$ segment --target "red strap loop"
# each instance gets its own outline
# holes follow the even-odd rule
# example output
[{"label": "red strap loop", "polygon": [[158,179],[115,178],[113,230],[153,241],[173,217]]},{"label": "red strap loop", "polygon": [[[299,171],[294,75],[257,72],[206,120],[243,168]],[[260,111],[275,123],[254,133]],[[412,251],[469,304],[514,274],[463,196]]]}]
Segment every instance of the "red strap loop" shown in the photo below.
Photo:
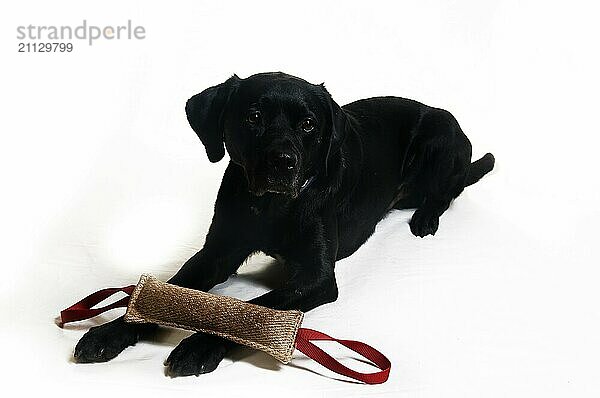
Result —
[{"label": "red strap loop", "polygon": [[[109,288],[103,289],[91,294],[68,308],[60,312],[61,322],[58,326],[62,327],[66,323],[88,319],[112,309],[122,307],[127,307],[130,296],[135,289],[135,285],[125,286],[127,287],[115,288]],[[129,295],[111,304],[98,308],[91,308],[118,292],[123,292]]]},{"label": "red strap loop", "polygon": [[[384,383],[388,379],[391,366],[391,362],[383,354],[367,344],[358,341],[337,339],[315,330],[304,328],[299,328],[295,343],[295,347],[307,356],[329,369],[339,374],[350,377],[368,384],[377,384]],[[374,363],[381,371],[373,373],[363,373],[355,371],[345,366],[310,341],[312,340],[318,340],[335,341],[356,352]]]}]

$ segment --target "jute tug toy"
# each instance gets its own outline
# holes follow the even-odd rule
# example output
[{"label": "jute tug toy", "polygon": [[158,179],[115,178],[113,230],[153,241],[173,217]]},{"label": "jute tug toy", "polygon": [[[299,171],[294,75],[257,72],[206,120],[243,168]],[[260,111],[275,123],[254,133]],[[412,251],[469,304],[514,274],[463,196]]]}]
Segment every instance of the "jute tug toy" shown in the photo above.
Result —
[{"label": "jute tug toy", "polygon": [[[162,282],[150,275],[144,273],[136,285],[119,288],[108,288],[96,292],[61,312],[61,326],[66,323],[87,319],[114,308],[127,307],[124,318],[127,323],[151,323],[213,334],[246,346],[263,351],[285,364],[290,362],[295,348],[322,365],[335,372],[369,384],[382,384],[388,379],[391,363],[384,355],[369,345],[358,341],[337,339],[315,330],[300,327],[303,319],[303,313],[295,310],[282,311],[251,304],[234,298],[207,293]],[[374,373],[363,373],[355,371],[343,365],[312,342],[318,340],[335,341],[360,354],[381,370]],[[118,292],[123,292],[130,295],[109,305],[99,308],[91,308]]]}]

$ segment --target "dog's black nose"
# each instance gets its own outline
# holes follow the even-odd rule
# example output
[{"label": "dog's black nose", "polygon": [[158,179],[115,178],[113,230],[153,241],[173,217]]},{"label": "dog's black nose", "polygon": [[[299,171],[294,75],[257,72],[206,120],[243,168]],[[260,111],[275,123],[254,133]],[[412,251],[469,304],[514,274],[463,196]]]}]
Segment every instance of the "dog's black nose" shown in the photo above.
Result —
[{"label": "dog's black nose", "polygon": [[274,151],[268,153],[266,158],[268,165],[274,169],[279,172],[285,172],[293,170],[296,166],[297,162],[297,158],[295,154],[286,152]]}]

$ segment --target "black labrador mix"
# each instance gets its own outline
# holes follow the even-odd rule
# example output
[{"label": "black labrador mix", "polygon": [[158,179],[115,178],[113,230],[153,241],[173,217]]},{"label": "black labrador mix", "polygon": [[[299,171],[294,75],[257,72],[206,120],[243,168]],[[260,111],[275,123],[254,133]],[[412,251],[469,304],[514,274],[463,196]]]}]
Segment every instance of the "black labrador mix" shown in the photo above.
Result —
[{"label": "black labrador mix", "polygon": [[[278,309],[295,309],[306,311],[337,299],[338,293],[334,271],[335,262],[354,253],[373,233],[376,225],[391,209],[417,208],[409,224],[413,234],[420,237],[436,234],[440,217],[465,187],[476,182],[494,167],[494,157],[489,153],[471,164],[471,144],[454,117],[447,111],[398,97],[380,97],[361,100],[339,107],[323,85],[315,85],[284,73],[262,73],[242,79],[235,76],[190,98],[186,106],[187,118],[204,145],[210,162],[217,162],[225,156],[225,147],[230,157],[217,197],[213,219],[203,249],[188,260],[169,282],[177,285],[207,291],[233,274],[249,255],[259,250],[285,262],[290,278],[280,287],[252,300],[256,304]],[[142,333],[153,329],[155,325],[126,324],[122,317],[89,330],[77,344],[73,355],[78,363],[109,361],[127,347],[136,343]],[[196,333],[181,342],[165,361],[167,374],[173,376],[196,375],[213,371],[234,343],[202,333]]]}]

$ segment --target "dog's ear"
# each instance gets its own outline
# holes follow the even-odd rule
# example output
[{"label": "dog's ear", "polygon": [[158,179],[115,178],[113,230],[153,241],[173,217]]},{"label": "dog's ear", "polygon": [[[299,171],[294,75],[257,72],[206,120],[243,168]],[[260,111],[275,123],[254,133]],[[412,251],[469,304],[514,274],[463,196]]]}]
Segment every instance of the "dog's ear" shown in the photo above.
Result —
[{"label": "dog's ear", "polygon": [[196,133],[204,145],[209,159],[213,163],[221,160],[225,153],[223,133],[224,135],[223,116],[228,103],[232,95],[238,87],[240,79],[235,75],[223,83],[206,89],[200,93],[195,95],[188,100],[185,107],[187,118],[191,127]]},{"label": "dog's ear", "polygon": [[328,146],[325,157],[325,173],[328,174],[328,170],[331,166],[330,164],[335,156],[340,150],[346,135],[346,126],[347,118],[345,113],[337,103],[333,99],[322,83],[321,86],[326,94],[328,104],[330,113],[331,129]]}]

